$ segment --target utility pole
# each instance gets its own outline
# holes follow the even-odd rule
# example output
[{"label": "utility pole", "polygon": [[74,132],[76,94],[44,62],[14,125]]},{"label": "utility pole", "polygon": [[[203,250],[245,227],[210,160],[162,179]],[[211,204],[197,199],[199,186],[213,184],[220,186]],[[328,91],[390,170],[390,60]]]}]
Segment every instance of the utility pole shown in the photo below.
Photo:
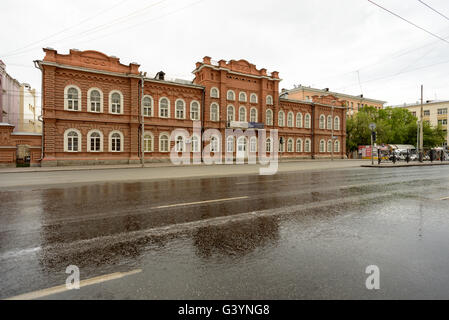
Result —
[{"label": "utility pole", "polygon": [[423,119],[424,115],[423,106],[423,85],[421,85],[421,105],[420,112],[421,116],[420,121],[420,131],[419,148],[420,152],[419,153],[419,158],[420,162],[423,162],[423,152],[424,154],[423,145]]},{"label": "utility pole", "polygon": [[144,117],[144,79],[146,75],[146,73],[140,73],[141,77],[141,93],[140,110],[140,114],[141,134],[141,164],[143,168],[144,166],[144,156],[145,152],[144,139],[145,130]]}]

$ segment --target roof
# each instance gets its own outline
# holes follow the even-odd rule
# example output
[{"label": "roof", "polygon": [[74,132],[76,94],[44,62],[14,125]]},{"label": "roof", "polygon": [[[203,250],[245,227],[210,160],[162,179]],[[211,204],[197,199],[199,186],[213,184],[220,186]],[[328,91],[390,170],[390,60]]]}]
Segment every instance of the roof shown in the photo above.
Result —
[{"label": "roof", "polygon": [[[403,108],[412,107],[421,106],[421,102],[417,102],[415,103],[408,103],[410,104],[405,103],[400,105],[393,105],[389,107],[396,108]],[[423,103],[423,106],[435,104],[449,103],[449,100],[433,100],[431,101],[427,101]]]},{"label": "roof", "polygon": [[296,88],[289,90],[285,91],[288,92],[292,92],[292,93],[301,91],[306,90],[324,94],[328,94],[338,96],[336,97],[344,98],[344,97],[352,99],[359,99],[364,101],[368,101],[378,103],[384,104],[387,102],[386,101],[369,98],[365,97],[352,95],[341,93],[330,91],[327,89],[321,89],[303,86],[302,87],[301,85]]}]

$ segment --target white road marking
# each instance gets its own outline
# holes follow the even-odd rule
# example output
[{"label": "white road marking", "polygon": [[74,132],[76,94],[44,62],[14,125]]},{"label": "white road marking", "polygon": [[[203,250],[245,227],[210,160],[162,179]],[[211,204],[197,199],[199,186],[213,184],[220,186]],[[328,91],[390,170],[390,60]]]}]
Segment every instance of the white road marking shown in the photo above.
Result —
[{"label": "white road marking", "polygon": [[157,209],[175,207],[182,206],[186,206],[200,204],[208,203],[221,202],[228,201],[245,199],[250,198],[247,196],[243,196],[241,197],[227,198],[219,199],[209,200],[194,202],[183,203],[168,205],[159,206],[155,207],[152,207],[152,209]]},{"label": "white road marking", "polygon": [[[32,292],[19,295],[5,299],[6,300],[28,300],[35,299],[67,291],[71,291],[64,285],[57,286]],[[80,281],[80,288],[82,287],[100,283],[103,282],[118,279],[130,275],[136,274],[141,272],[141,269],[137,269],[127,272],[118,272],[110,274],[100,276]]]}]

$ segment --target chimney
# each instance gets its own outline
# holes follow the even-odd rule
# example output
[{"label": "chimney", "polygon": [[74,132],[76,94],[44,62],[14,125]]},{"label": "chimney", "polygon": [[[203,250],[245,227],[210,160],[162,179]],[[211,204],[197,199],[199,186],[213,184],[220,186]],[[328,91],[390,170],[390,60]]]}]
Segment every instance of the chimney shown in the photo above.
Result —
[{"label": "chimney", "polygon": [[203,59],[203,63],[206,64],[210,65],[211,63],[211,57],[207,56],[206,55]]}]

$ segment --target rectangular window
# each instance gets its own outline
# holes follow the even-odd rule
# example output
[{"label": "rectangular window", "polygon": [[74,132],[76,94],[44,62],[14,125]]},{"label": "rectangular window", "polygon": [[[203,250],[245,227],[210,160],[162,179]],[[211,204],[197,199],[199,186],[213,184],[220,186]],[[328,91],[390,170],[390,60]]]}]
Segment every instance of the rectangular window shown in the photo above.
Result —
[{"label": "rectangular window", "polygon": [[430,116],[430,110],[424,110],[424,116]]},{"label": "rectangular window", "polygon": [[438,122],[439,125],[447,125],[447,119],[439,119]]},{"label": "rectangular window", "polygon": [[448,108],[441,108],[437,110],[437,114],[440,115],[446,115],[448,110],[446,109]]}]

